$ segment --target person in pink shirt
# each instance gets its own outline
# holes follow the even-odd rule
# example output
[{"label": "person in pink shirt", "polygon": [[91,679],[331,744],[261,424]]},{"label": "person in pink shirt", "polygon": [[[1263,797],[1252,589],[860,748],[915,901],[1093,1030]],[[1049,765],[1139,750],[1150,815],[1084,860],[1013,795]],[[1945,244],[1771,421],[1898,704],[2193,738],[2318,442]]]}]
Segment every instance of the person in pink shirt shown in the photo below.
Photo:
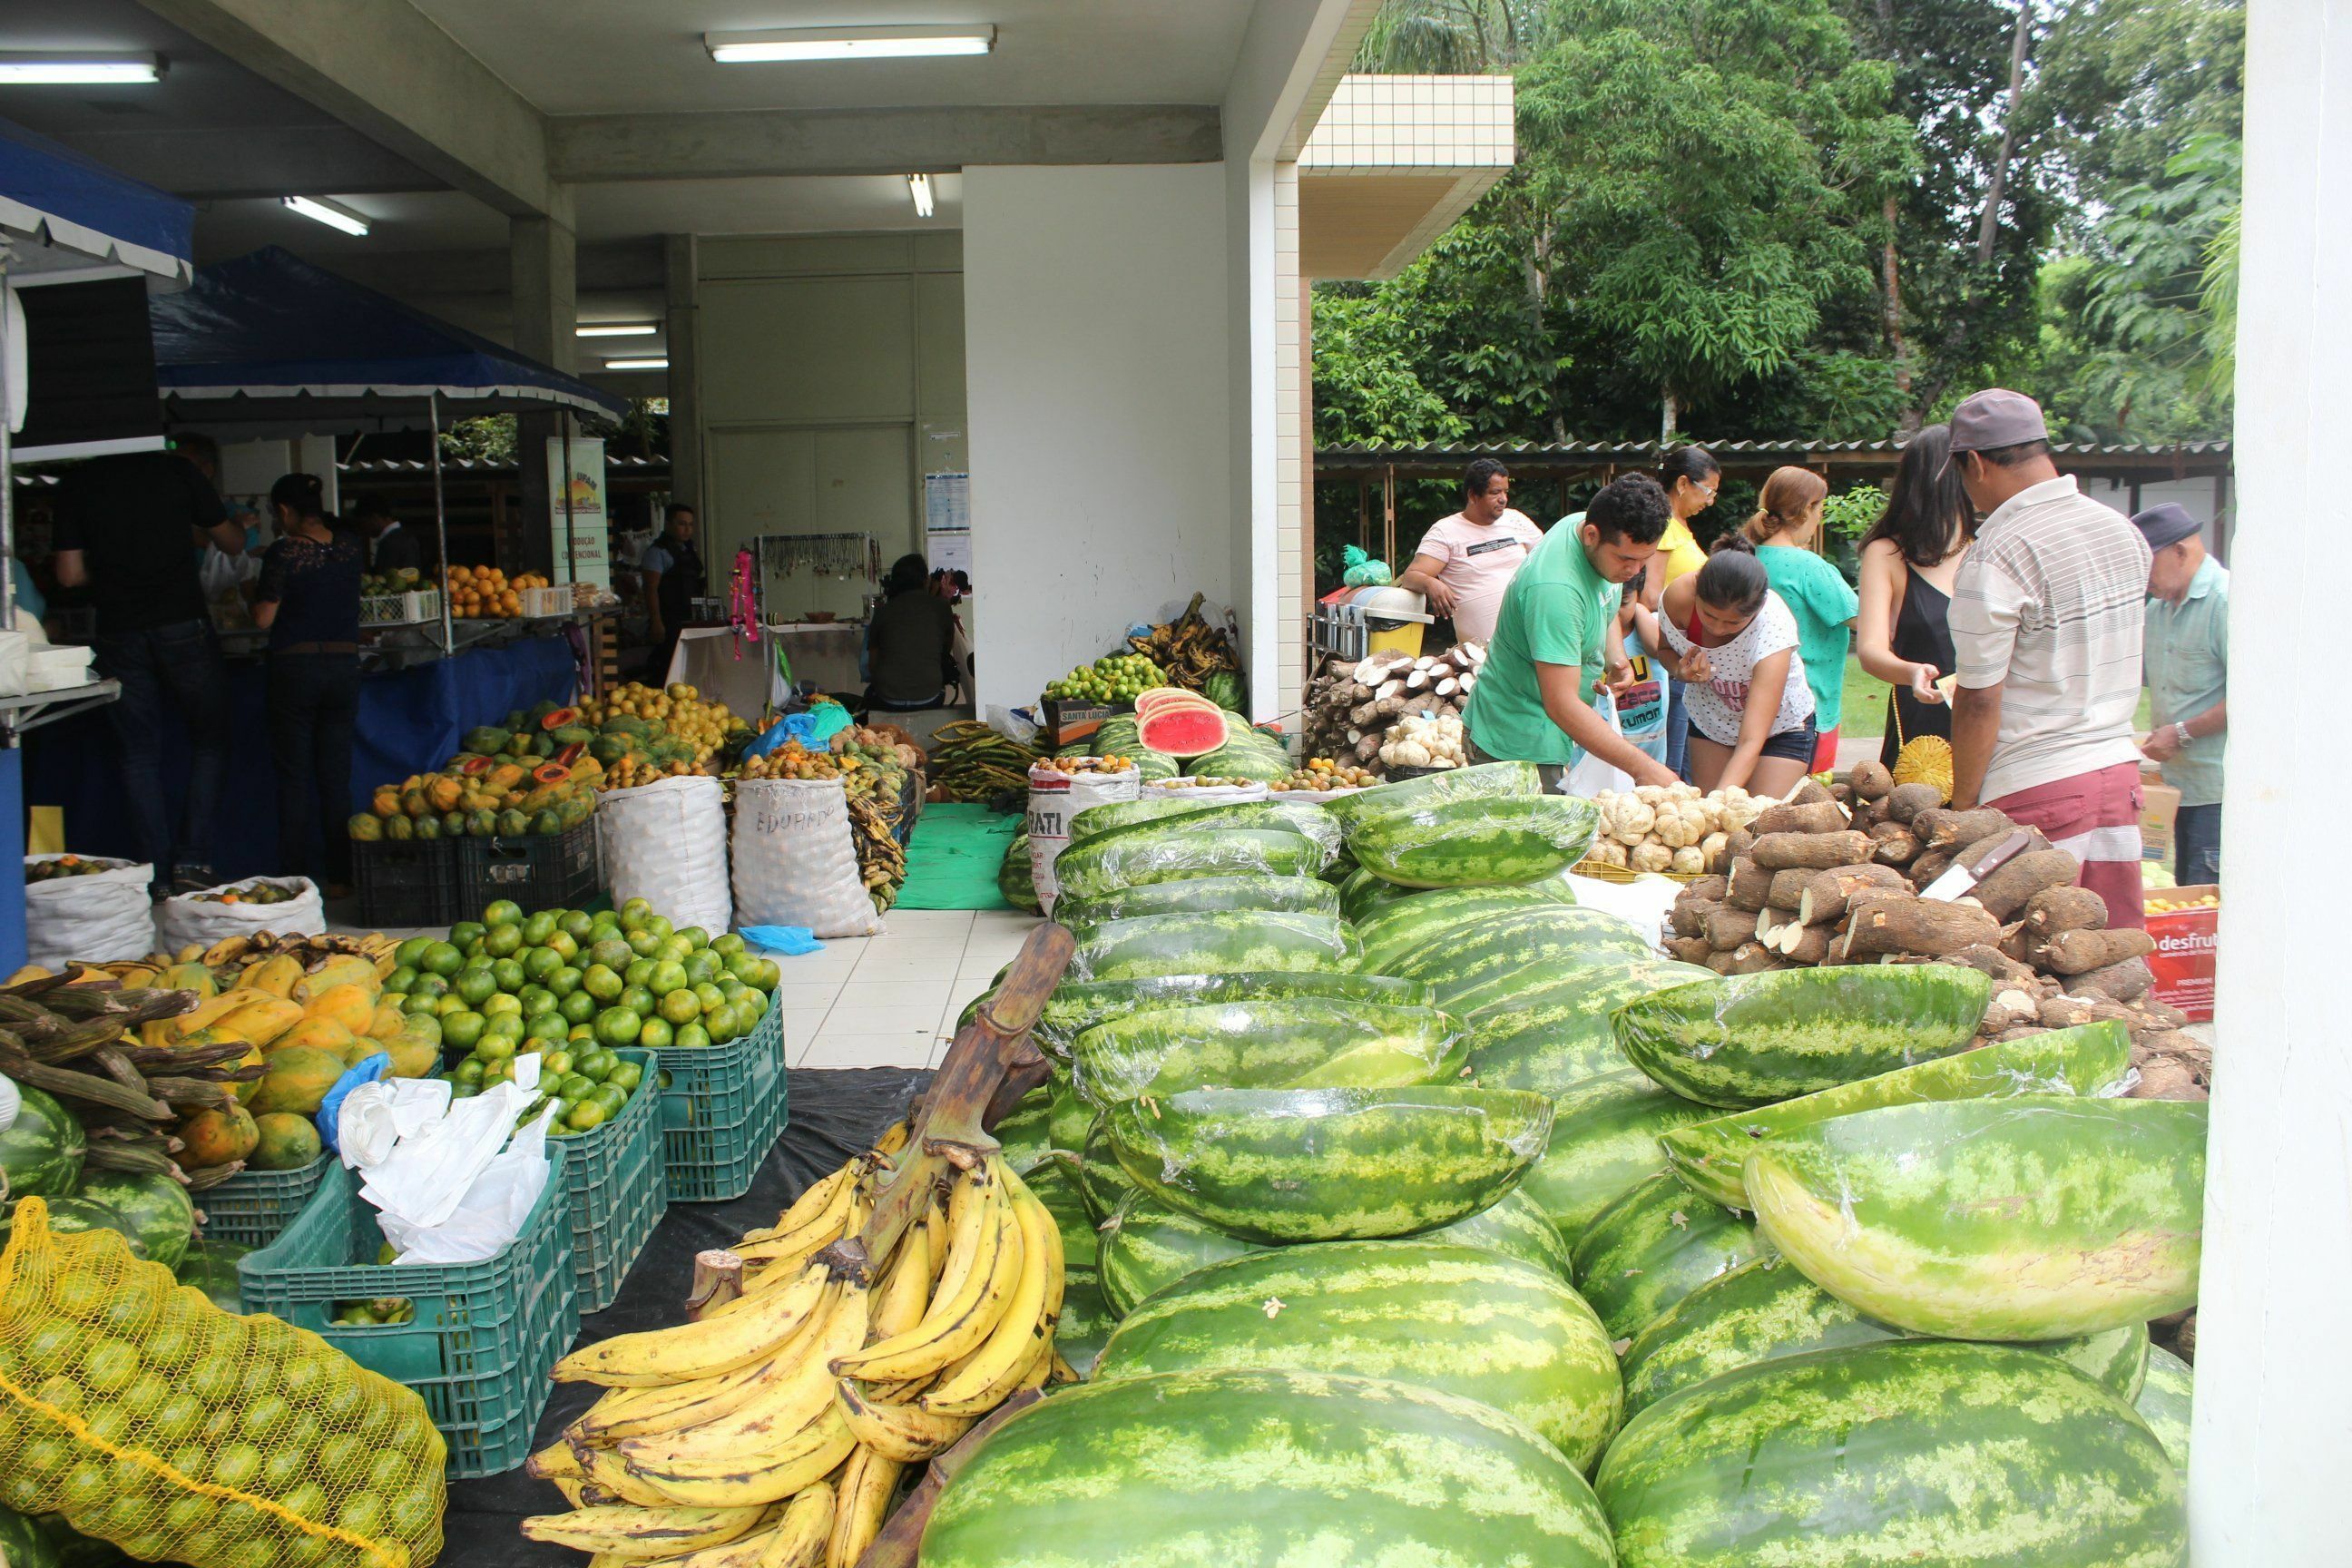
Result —
[{"label": "person in pink shirt", "polygon": [[1505,590],[1543,533],[1531,519],[1509,506],[1509,476],[1501,462],[1482,458],[1468,465],[1463,483],[1463,510],[1430,525],[1408,569],[1396,579],[1398,585],[1423,595],[1433,614],[1452,618],[1457,640],[1486,642],[1494,634]]}]

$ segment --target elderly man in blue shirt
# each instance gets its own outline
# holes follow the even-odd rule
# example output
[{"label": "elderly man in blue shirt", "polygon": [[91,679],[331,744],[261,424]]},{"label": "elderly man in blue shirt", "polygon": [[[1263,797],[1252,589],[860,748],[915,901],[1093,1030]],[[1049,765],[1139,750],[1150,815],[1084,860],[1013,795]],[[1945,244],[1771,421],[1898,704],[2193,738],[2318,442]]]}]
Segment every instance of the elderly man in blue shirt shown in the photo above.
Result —
[{"label": "elderly man in blue shirt", "polygon": [[2218,882],[2225,734],[2229,573],[2205,550],[2200,525],[2182,506],[2165,502],[2133,517],[2152,553],[2144,632],[2143,676],[2152,696],[2153,729],[2141,750],[2161,766],[2166,783],[2180,791],[2181,800],[2175,825],[2176,878],[2182,886]]}]

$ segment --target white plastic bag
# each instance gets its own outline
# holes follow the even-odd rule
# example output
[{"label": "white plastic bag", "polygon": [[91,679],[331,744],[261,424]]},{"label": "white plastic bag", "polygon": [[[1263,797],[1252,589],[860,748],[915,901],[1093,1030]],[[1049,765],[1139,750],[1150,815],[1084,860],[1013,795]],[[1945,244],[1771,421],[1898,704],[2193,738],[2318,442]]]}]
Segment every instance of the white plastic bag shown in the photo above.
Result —
[{"label": "white plastic bag", "polygon": [[318,935],[327,931],[322,898],[317,886],[305,878],[253,878],[201,890],[209,895],[241,892],[265,882],[274,887],[295,889],[296,897],[272,903],[226,903],[191,894],[167,898],[156,909],[157,941],[163,951],[174,952],[190,945],[208,947],[228,937],[264,931],[278,934]]},{"label": "white plastic bag", "polygon": [[[1604,792],[1630,793],[1635,783],[1627,772],[1580,750],[1576,761],[1570,766],[1563,781],[1562,793],[1589,800]],[[1622,733],[1612,693],[1605,687],[1596,689],[1593,700],[1594,710],[1603,718],[1613,732]]]},{"label": "white plastic bag", "polygon": [[[97,963],[142,958],[158,948],[158,936],[154,908],[149,891],[154,870],[149,864],[101,859],[108,870],[26,883],[26,962],[57,972],[71,960]],[[59,859],[62,855],[27,855],[26,865]]]},{"label": "white plastic bag", "polygon": [[1069,842],[1070,823],[1080,811],[1097,805],[1138,800],[1139,793],[1139,774],[1131,767],[1117,773],[1066,772],[1055,761],[1041,761],[1031,767],[1026,827],[1029,838],[1034,890],[1049,915],[1060,891],[1053,875],[1053,864]]},{"label": "white plastic bag", "polygon": [[714,934],[731,929],[732,909],[729,885],[727,828],[720,782],[714,777],[671,777],[636,787],[609,791],[600,795],[593,817],[614,905],[640,897],[677,926],[696,925]]},{"label": "white plastic bag", "polygon": [[535,1096],[510,1082],[452,1105],[447,1115],[397,1144],[391,1158],[369,1171],[361,1196],[379,1208],[379,1226],[403,1263],[456,1264],[492,1258],[516,1239],[551,1175],[545,1132],[553,1108],[507,1137],[515,1119]]},{"label": "white plastic bag", "polygon": [[1682,891],[1682,885],[1662,876],[1643,874],[1628,884],[1569,874],[1562,874],[1578,904],[1620,917],[1645,934],[1654,951],[1664,955],[1663,934],[1668,911]]},{"label": "white plastic bag", "polygon": [[737,786],[731,854],[735,910],[741,924],[803,927],[821,939],[877,934],[884,927],[862,882],[842,779],[739,780]]}]

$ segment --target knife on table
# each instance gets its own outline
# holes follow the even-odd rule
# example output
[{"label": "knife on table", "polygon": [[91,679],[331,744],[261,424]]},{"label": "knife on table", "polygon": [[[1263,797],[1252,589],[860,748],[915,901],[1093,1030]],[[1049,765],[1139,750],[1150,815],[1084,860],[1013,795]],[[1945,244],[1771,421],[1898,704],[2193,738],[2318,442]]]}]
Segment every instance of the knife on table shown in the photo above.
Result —
[{"label": "knife on table", "polygon": [[2032,833],[2026,829],[2018,829],[2001,840],[1972,867],[1955,862],[1921,892],[1921,898],[1951,901],[1965,896],[1984,878],[2026,849],[2032,842]]}]

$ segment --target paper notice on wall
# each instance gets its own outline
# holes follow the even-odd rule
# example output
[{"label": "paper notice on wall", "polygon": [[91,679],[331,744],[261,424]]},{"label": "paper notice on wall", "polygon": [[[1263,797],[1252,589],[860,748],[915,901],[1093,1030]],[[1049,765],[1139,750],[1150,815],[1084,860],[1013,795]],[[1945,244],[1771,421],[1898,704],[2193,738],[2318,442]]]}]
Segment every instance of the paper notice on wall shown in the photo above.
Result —
[{"label": "paper notice on wall", "polygon": [[924,478],[927,558],[931,569],[971,571],[969,473],[927,473]]},{"label": "paper notice on wall", "polygon": [[585,582],[609,586],[609,513],[604,440],[575,436],[569,440],[570,473],[565,473],[565,442],[559,437],[546,441],[554,577],[560,582]]}]

